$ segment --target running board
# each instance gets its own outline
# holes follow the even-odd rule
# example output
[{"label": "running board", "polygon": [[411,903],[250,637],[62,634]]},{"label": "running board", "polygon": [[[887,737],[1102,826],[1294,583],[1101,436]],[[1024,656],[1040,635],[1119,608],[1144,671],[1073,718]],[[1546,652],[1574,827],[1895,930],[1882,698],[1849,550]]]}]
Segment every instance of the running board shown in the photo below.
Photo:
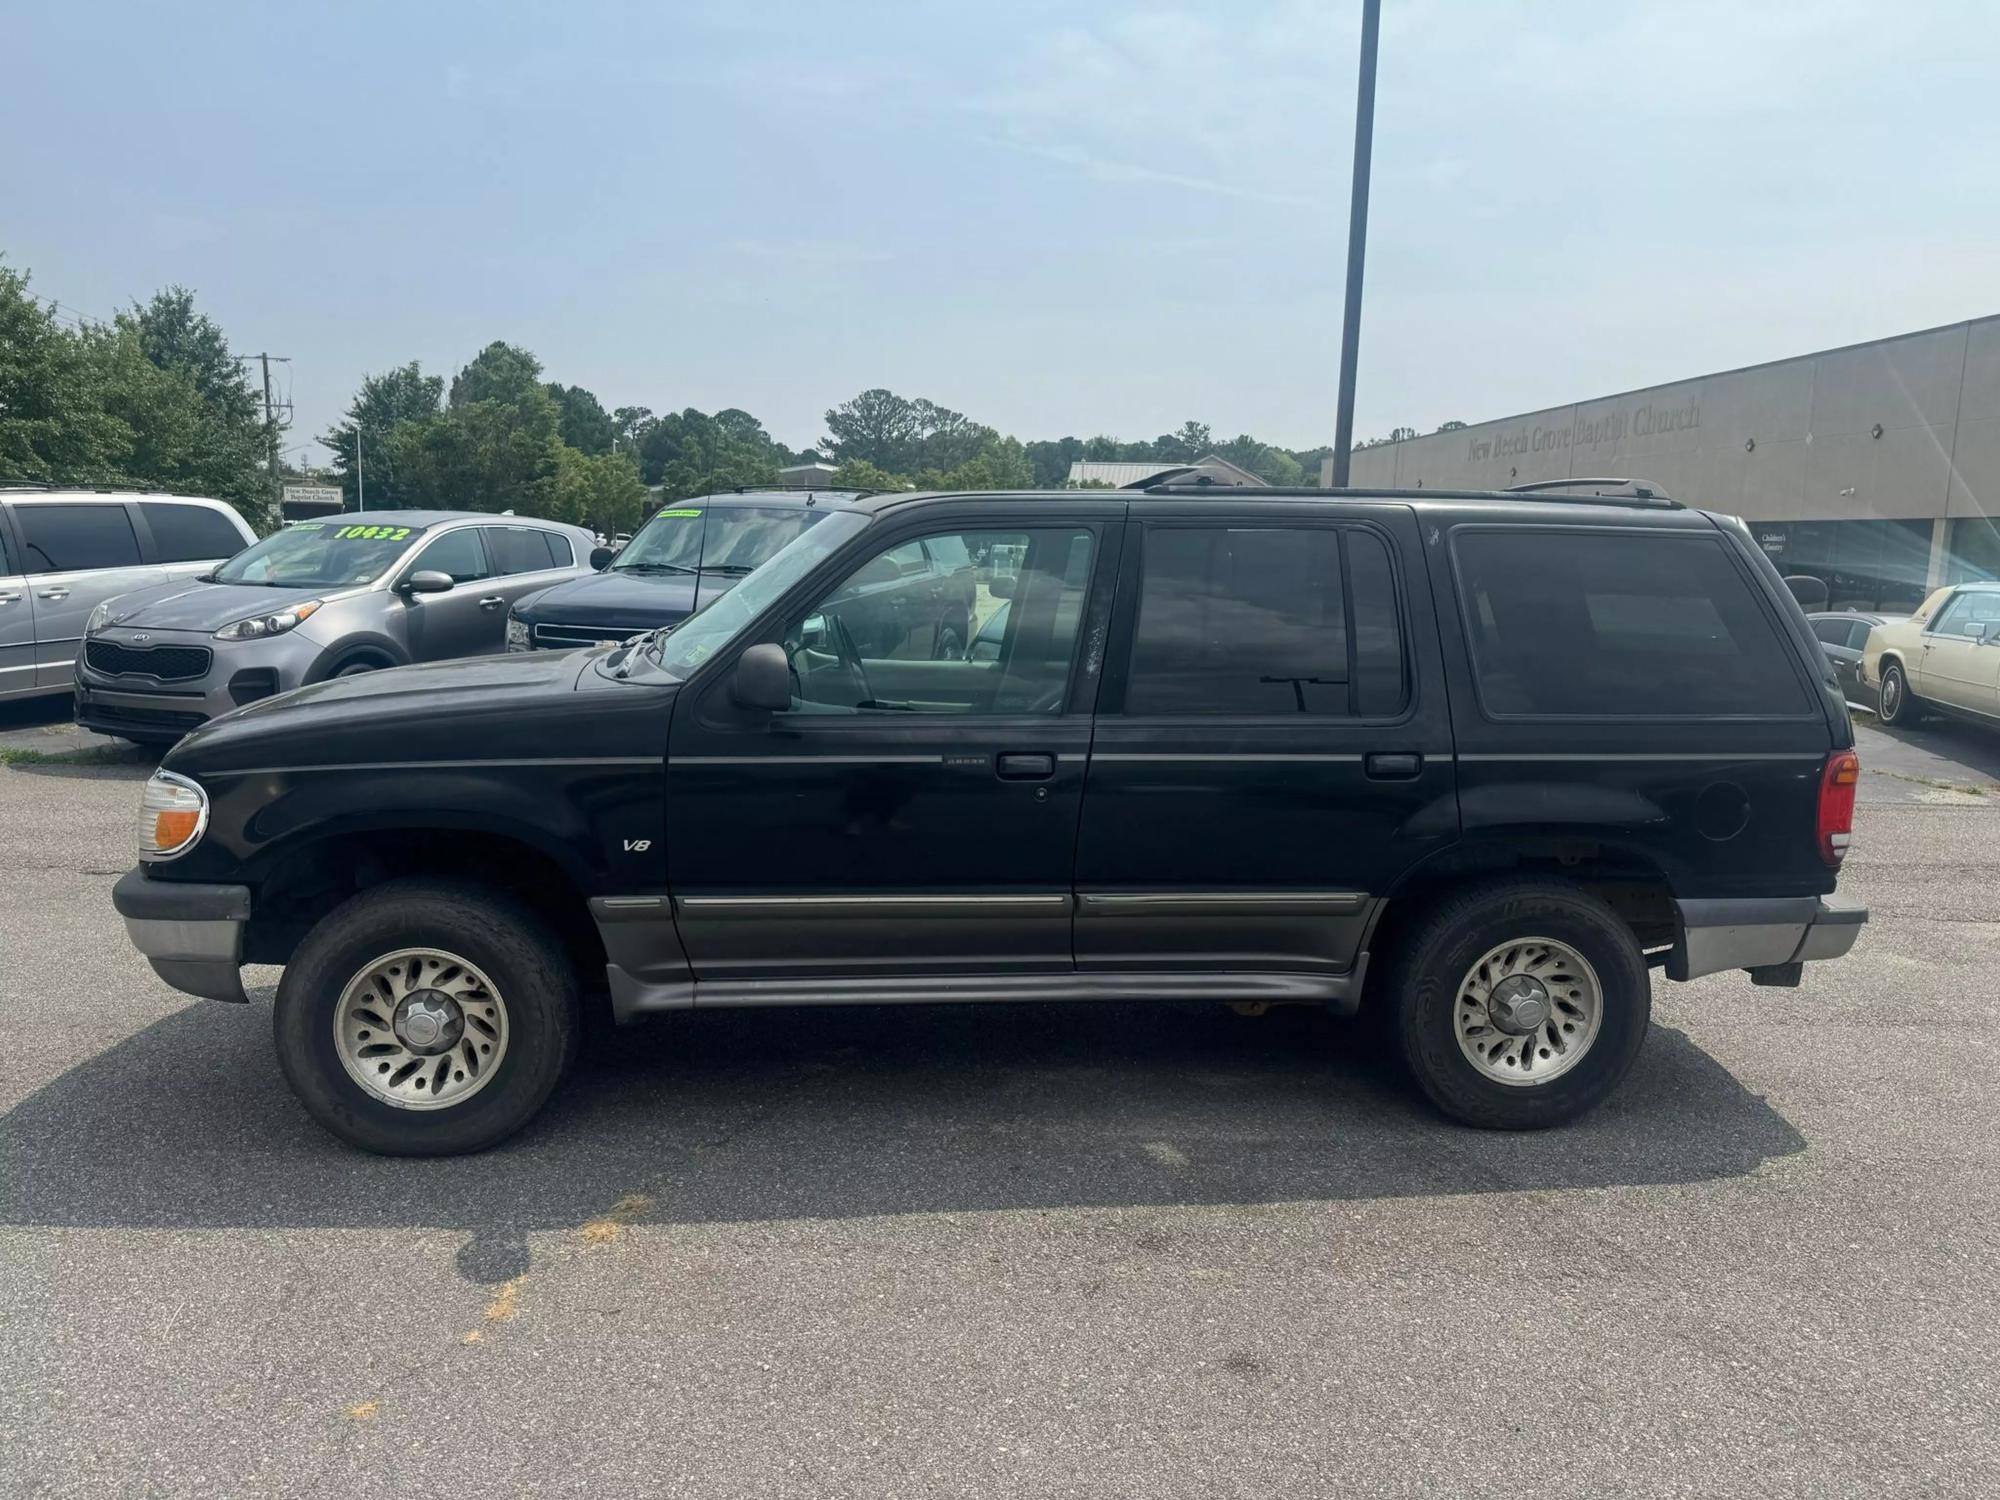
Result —
[{"label": "running board", "polygon": [[1358,1007],[1368,963],[1364,953],[1349,972],[1339,973],[1180,970],[1165,972],[1099,971],[996,975],[901,976],[698,981],[693,983],[644,984],[613,967],[611,978],[620,1019],[654,1011],[720,1008],[910,1004],[1118,1001],[1236,1001],[1319,1004],[1340,1015],[1352,1014]]}]

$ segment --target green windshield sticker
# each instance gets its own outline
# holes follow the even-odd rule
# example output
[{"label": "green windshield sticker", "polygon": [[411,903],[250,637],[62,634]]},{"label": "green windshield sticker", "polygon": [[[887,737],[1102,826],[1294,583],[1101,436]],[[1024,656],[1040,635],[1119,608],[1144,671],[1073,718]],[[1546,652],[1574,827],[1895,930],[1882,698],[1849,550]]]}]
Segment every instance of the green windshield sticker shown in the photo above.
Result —
[{"label": "green windshield sticker", "polygon": [[408,539],[412,534],[412,528],[407,526],[367,525],[346,525],[333,532],[334,539],[339,540],[349,539],[399,541]]},{"label": "green windshield sticker", "polygon": [[699,509],[664,509],[656,513],[657,516],[679,518],[692,518],[701,516],[703,512]]}]

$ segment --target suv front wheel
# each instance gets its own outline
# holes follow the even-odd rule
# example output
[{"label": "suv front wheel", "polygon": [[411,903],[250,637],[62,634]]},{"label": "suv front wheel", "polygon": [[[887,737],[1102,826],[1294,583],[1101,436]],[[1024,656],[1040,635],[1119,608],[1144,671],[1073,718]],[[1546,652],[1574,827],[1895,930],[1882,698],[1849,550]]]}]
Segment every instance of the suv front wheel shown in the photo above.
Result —
[{"label": "suv front wheel", "polygon": [[1650,1021],[1650,989],[1644,956],[1629,930],[1609,908],[1584,890],[1557,882],[1512,881],[1478,886],[1442,899],[1408,933],[1391,976],[1394,1029],[1404,1058],[1423,1091],[1445,1114],[1478,1128],[1535,1129],[1567,1122],[1595,1107],[1623,1079],[1635,1060]]},{"label": "suv front wheel", "polygon": [[308,934],[284,970],[275,1005],[274,1030],[279,1063],[295,1093],[317,1121],[340,1138],[365,1150],[392,1155],[440,1155],[481,1150],[515,1132],[541,1108],[570,1062],[577,1045],[579,1007],[577,979],[562,944],[529,910],[476,884],[402,878],[370,889],[337,907]]}]

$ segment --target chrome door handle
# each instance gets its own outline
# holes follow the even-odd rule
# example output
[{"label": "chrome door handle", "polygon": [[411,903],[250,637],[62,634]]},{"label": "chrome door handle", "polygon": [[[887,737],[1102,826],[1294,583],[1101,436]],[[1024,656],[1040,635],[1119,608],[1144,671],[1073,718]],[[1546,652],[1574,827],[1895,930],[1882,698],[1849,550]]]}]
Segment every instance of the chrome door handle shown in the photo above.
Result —
[{"label": "chrome door handle", "polygon": [[39,592],[39,597],[46,600],[57,601],[68,598],[70,591],[66,588],[53,588]]},{"label": "chrome door handle", "polygon": [[504,606],[506,601],[502,596],[485,596],[478,601],[481,609],[490,611]]},{"label": "chrome door handle", "polygon": [[0,604],[6,604],[19,601],[22,597],[19,593],[9,592],[10,593],[0,594]]}]

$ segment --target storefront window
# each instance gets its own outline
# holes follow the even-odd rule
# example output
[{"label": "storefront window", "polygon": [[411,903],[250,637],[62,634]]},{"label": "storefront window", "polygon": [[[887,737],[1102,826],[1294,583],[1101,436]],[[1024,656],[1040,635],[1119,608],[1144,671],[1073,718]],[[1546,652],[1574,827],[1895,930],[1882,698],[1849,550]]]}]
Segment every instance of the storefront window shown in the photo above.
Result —
[{"label": "storefront window", "polygon": [[1951,523],[1948,566],[1945,581],[1951,583],[2000,578],[2000,524],[1989,518],[1967,518]]},{"label": "storefront window", "polygon": [[1752,534],[1782,574],[1812,576],[1824,582],[1828,591],[1827,608],[1893,611],[1913,609],[1925,596],[1933,522],[1927,519],[1877,521],[1813,521],[1751,524]]}]

